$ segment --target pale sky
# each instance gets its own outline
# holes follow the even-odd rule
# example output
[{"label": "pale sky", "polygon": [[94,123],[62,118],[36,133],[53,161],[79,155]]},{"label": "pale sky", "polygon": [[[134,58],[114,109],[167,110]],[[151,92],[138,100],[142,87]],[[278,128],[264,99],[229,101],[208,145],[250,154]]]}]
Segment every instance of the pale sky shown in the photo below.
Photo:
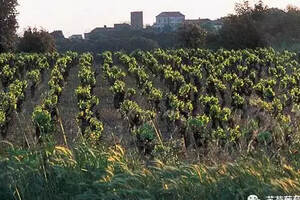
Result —
[{"label": "pale sky", "polygon": [[[29,26],[38,28],[42,27],[50,32],[57,30],[62,30],[65,36],[69,36],[73,34],[82,34],[91,31],[94,27],[112,26],[116,23],[130,22],[130,11],[144,11],[144,24],[153,24],[155,20],[155,16],[164,11],[179,11],[185,15],[187,19],[207,18],[216,19],[233,12],[235,2],[239,2],[241,0],[104,0],[23,0],[19,0],[18,12],[19,12],[18,20],[20,28],[19,29],[19,33]],[[263,0],[270,7],[284,8],[289,4],[290,4],[300,7],[300,0]],[[251,2],[256,2],[255,0]]]}]

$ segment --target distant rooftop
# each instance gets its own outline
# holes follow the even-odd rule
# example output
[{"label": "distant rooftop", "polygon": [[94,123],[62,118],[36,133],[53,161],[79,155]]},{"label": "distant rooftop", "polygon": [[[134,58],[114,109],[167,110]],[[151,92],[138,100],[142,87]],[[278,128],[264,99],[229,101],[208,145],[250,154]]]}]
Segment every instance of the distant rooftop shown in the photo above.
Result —
[{"label": "distant rooftop", "polygon": [[186,19],[185,22],[189,23],[193,23],[204,24],[210,22],[211,22],[211,20],[207,18],[203,19],[199,19],[201,18],[197,19]]},{"label": "distant rooftop", "polygon": [[91,32],[96,32],[103,31],[112,30],[115,28],[111,27],[107,27],[105,24],[104,27],[98,27],[94,28]]},{"label": "distant rooftop", "polygon": [[164,12],[160,13],[157,17],[184,17],[186,16],[179,12]]}]

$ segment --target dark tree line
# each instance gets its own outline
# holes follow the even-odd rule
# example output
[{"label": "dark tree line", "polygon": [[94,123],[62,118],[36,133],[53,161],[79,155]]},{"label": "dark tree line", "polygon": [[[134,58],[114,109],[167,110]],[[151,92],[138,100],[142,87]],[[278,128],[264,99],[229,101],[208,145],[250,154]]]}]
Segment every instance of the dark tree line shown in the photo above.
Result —
[{"label": "dark tree line", "polygon": [[20,38],[17,36],[16,32],[18,25],[16,17],[18,13],[17,12],[16,8],[18,5],[18,0],[0,0],[0,53],[7,52],[17,51],[26,52],[36,52],[40,53],[54,51],[55,49],[55,43],[54,39],[47,31],[43,30],[39,30],[35,28],[29,28],[24,31],[24,36]]},{"label": "dark tree line", "polygon": [[300,10],[297,8],[289,5],[286,10],[283,10],[275,8],[268,8],[261,0],[252,7],[250,6],[249,1],[245,1],[242,3],[235,5],[235,14],[229,15],[223,19],[223,26],[216,38],[219,42],[219,46],[230,49],[240,49],[247,48],[266,47],[270,46],[278,49],[286,48],[290,50],[299,50],[300,44]]},{"label": "dark tree line", "polygon": [[0,0],[0,52],[16,51],[21,52],[40,52],[38,53],[53,51],[57,48],[58,51],[63,52],[70,50],[80,52],[90,52],[99,53],[106,50],[115,51],[123,50],[129,52],[139,49],[144,50],[149,50],[157,48],[176,48],[180,47],[193,48],[203,48],[216,49],[220,48],[233,49],[238,49],[262,47],[272,47],[278,50],[284,49],[300,51],[300,11],[298,7],[289,6],[284,10],[273,8],[268,8],[261,0],[253,6],[246,0],[241,3],[237,3],[235,7],[235,13],[227,16],[221,19],[222,27],[217,31],[206,25],[193,23],[185,23],[175,31],[171,31],[167,26],[163,31],[158,31],[151,27],[146,29],[140,30],[125,28],[112,31],[108,31],[96,32],[90,35],[88,39],[80,40],[70,40],[65,38],[61,33],[55,32],[51,34],[42,29],[29,28],[24,32],[24,36],[19,38],[16,34],[16,30],[18,26],[16,18],[17,12],[16,7],[18,4],[17,0]]},{"label": "dark tree line", "polygon": [[148,50],[156,48],[175,48],[179,47],[219,49],[219,48],[232,49],[238,49],[264,47],[272,47],[278,50],[286,49],[300,51],[300,11],[297,7],[289,6],[284,10],[276,8],[270,8],[263,3],[263,1],[259,1],[252,7],[248,1],[244,1],[235,5],[235,13],[222,18],[222,27],[217,31],[211,31],[214,30],[202,24],[190,23],[185,23],[176,31],[167,31],[159,32],[152,29],[147,29],[138,31],[127,29],[111,32],[94,34],[89,40],[71,41],[66,39],[62,40],[55,40],[60,51],[72,50],[77,51],[91,51],[96,53],[106,50],[116,51],[117,50],[132,51],[136,49]]},{"label": "dark tree line", "polygon": [[88,51],[96,53],[102,52],[106,50],[115,51],[123,50],[129,52],[136,50],[136,49],[149,50],[157,48],[167,48],[176,47],[177,43],[176,40],[176,36],[177,36],[175,32],[158,32],[151,29],[145,29],[141,30],[129,29],[124,28],[118,30],[97,32],[92,34],[87,38],[83,40],[70,40],[65,38],[61,38],[61,36],[54,33],[51,34],[55,36],[57,49],[60,51],[65,51],[70,50],[80,52],[84,52]]},{"label": "dark tree line", "polygon": [[18,4],[17,0],[0,0],[0,53],[14,50],[16,39],[17,38],[16,34],[16,30],[18,26],[16,18],[17,12],[16,7]]},{"label": "dark tree line", "polygon": [[56,50],[54,38],[47,31],[43,30],[39,30],[35,28],[28,28],[28,29],[24,31],[24,33],[23,37],[19,39],[18,46],[18,51],[23,52],[33,53],[35,52],[37,53],[52,52]]}]

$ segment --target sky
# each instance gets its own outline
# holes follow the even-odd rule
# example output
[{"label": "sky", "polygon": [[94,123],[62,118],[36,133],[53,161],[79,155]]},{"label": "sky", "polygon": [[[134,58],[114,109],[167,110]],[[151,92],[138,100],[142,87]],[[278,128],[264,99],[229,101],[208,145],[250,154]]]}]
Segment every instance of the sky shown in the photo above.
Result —
[{"label": "sky", "polygon": [[[33,27],[42,28],[50,32],[57,30],[62,30],[65,36],[67,37],[73,34],[82,34],[90,31],[96,27],[111,26],[116,23],[130,23],[130,11],[143,11],[144,17],[144,24],[148,24],[152,25],[155,21],[155,16],[164,11],[179,11],[185,15],[187,19],[192,19],[205,18],[216,19],[234,12],[234,6],[235,2],[240,2],[240,0],[104,0],[23,0],[19,0],[19,5],[17,9],[19,13],[18,17],[19,27],[18,33],[21,34],[27,26]],[[284,9],[288,4],[300,7],[300,0],[263,0],[270,7],[275,7]],[[250,0],[250,2],[257,2],[254,0]]]}]

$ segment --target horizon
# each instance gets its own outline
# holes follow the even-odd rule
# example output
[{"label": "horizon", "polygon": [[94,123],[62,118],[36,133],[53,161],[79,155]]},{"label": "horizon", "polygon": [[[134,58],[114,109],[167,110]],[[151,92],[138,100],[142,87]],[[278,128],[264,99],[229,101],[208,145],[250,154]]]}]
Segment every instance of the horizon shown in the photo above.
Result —
[{"label": "horizon", "polygon": [[[66,0],[62,1],[56,0],[49,1],[21,0],[17,9],[19,13],[18,18],[19,25],[18,34],[22,35],[24,30],[28,27],[33,27],[42,28],[50,32],[57,30],[62,30],[66,38],[75,34],[82,34],[87,33],[97,27],[102,27],[105,25],[112,28],[114,24],[123,23],[130,23],[130,12],[139,11],[143,11],[144,25],[153,25],[155,18],[159,13],[167,11],[178,11],[185,15],[187,19],[191,19],[208,18],[212,20],[218,19],[234,12],[234,4],[241,1],[233,0],[224,0],[221,2],[218,0],[212,0],[207,3],[207,1],[191,0],[187,3],[179,0],[167,0],[157,3],[156,1],[136,0],[131,0],[130,2],[126,2],[119,0],[111,0],[111,2],[103,5],[99,1],[93,0],[80,1],[78,0]],[[285,9],[287,5],[292,5],[300,7],[300,0],[267,0],[263,2],[269,7],[273,7],[281,9]],[[258,1],[250,0],[251,5]]]}]

